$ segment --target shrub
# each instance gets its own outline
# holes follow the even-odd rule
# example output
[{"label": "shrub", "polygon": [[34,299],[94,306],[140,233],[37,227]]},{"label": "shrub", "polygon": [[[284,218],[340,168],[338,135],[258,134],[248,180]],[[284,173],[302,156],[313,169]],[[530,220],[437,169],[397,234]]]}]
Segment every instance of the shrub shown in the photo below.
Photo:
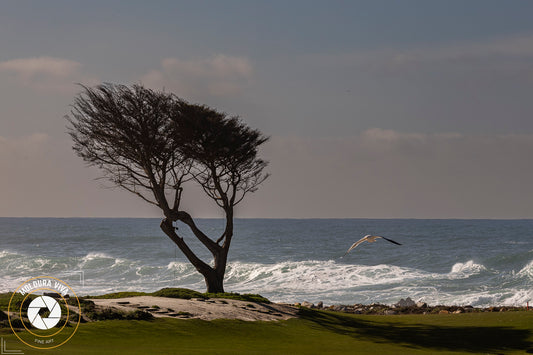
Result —
[{"label": "shrub", "polygon": [[256,294],[241,294],[243,295],[236,293],[205,293],[204,295],[209,298],[216,298],[231,299],[244,301],[248,302],[267,303],[271,303],[268,299],[260,295]]},{"label": "shrub", "polygon": [[143,292],[139,292],[130,291],[126,292],[118,292],[101,295],[95,296],[86,296],[83,298],[103,299],[112,299],[130,297],[141,296],[150,295],[150,294]]},{"label": "shrub", "polygon": [[164,288],[160,290],[152,293],[151,295],[161,297],[178,298],[182,299],[201,298],[208,298],[203,294],[193,290],[181,288]]},{"label": "shrub", "polygon": [[155,318],[154,317],[151,313],[140,310],[136,310],[134,311],[125,313],[125,319],[130,320],[152,320]]},{"label": "shrub", "polygon": [[[17,318],[13,318],[15,319],[11,319],[11,326],[14,328],[24,328],[24,326],[21,319]],[[10,326],[8,321],[6,320],[1,322],[5,327],[9,327]]]}]

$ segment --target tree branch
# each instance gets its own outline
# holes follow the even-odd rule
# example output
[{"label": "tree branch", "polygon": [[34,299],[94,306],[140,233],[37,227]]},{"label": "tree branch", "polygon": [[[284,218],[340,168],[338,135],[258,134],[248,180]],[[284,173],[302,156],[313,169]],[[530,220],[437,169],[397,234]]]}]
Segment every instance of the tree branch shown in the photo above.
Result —
[{"label": "tree branch", "polygon": [[206,235],[197,227],[192,218],[187,212],[183,211],[173,212],[173,218],[182,222],[188,226],[200,242],[214,255],[219,254],[221,250],[220,246],[217,244]]},{"label": "tree branch", "polygon": [[196,268],[200,273],[204,274],[208,270],[213,268],[197,257],[193,251],[191,250],[183,239],[177,235],[173,226],[172,225],[172,221],[166,218],[161,221],[160,227],[167,236],[177,245],[187,258]]}]

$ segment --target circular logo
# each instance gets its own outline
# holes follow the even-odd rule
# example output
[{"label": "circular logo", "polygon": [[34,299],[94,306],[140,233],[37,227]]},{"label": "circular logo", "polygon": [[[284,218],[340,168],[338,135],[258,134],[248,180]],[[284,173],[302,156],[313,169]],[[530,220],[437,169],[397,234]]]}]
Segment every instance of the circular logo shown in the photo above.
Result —
[{"label": "circular logo", "polygon": [[[56,300],[49,296],[39,296],[31,301],[28,307],[27,313],[30,323],[35,327],[42,330],[47,330],[52,328],[58,324],[60,320],[61,316],[61,308]],[[46,308],[49,314],[48,317],[44,318],[41,316],[40,311]]]},{"label": "circular logo", "polygon": [[41,276],[27,280],[13,292],[8,307],[8,319],[10,326],[17,338],[30,347],[40,349],[51,349],[61,346],[71,338],[77,330],[81,319],[81,309],[79,301],[72,288],[63,281],[49,276]]}]

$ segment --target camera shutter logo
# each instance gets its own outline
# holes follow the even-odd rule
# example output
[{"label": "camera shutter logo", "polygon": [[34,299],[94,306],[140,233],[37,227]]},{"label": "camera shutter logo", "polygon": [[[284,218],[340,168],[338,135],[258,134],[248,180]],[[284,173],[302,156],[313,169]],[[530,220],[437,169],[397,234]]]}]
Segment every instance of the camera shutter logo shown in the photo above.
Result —
[{"label": "camera shutter logo", "polygon": [[37,349],[51,349],[59,347],[72,338],[79,326],[81,319],[81,305],[73,289],[63,281],[50,276],[39,276],[26,281],[13,292],[8,307],[8,321],[16,337],[27,346]]},{"label": "camera shutter logo", "polygon": [[[52,328],[57,325],[61,318],[61,308],[58,302],[51,297],[47,296],[41,296],[36,298],[29,304],[27,314],[31,324],[35,327],[42,330],[47,330]],[[40,312],[42,308],[46,308],[49,312],[48,317],[44,318],[41,317]]]}]

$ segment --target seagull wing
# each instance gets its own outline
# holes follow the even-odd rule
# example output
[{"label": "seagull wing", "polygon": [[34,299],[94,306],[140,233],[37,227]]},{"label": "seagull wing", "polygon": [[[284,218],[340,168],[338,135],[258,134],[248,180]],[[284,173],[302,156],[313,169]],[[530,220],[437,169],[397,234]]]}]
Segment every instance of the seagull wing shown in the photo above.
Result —
[{"label": "seagull wing", "polygon": [[394,244],[401,245],[403,245],[393,240],[383,237],[380,237]]},{"label": "seagull wing", "polygon": [[343,256],[344,256],[349,253],[349,252],[355,248],[360,244],[367,240],[367,238],[366,236],[361,239],[352,244],[352,245],[346,252]]}]

